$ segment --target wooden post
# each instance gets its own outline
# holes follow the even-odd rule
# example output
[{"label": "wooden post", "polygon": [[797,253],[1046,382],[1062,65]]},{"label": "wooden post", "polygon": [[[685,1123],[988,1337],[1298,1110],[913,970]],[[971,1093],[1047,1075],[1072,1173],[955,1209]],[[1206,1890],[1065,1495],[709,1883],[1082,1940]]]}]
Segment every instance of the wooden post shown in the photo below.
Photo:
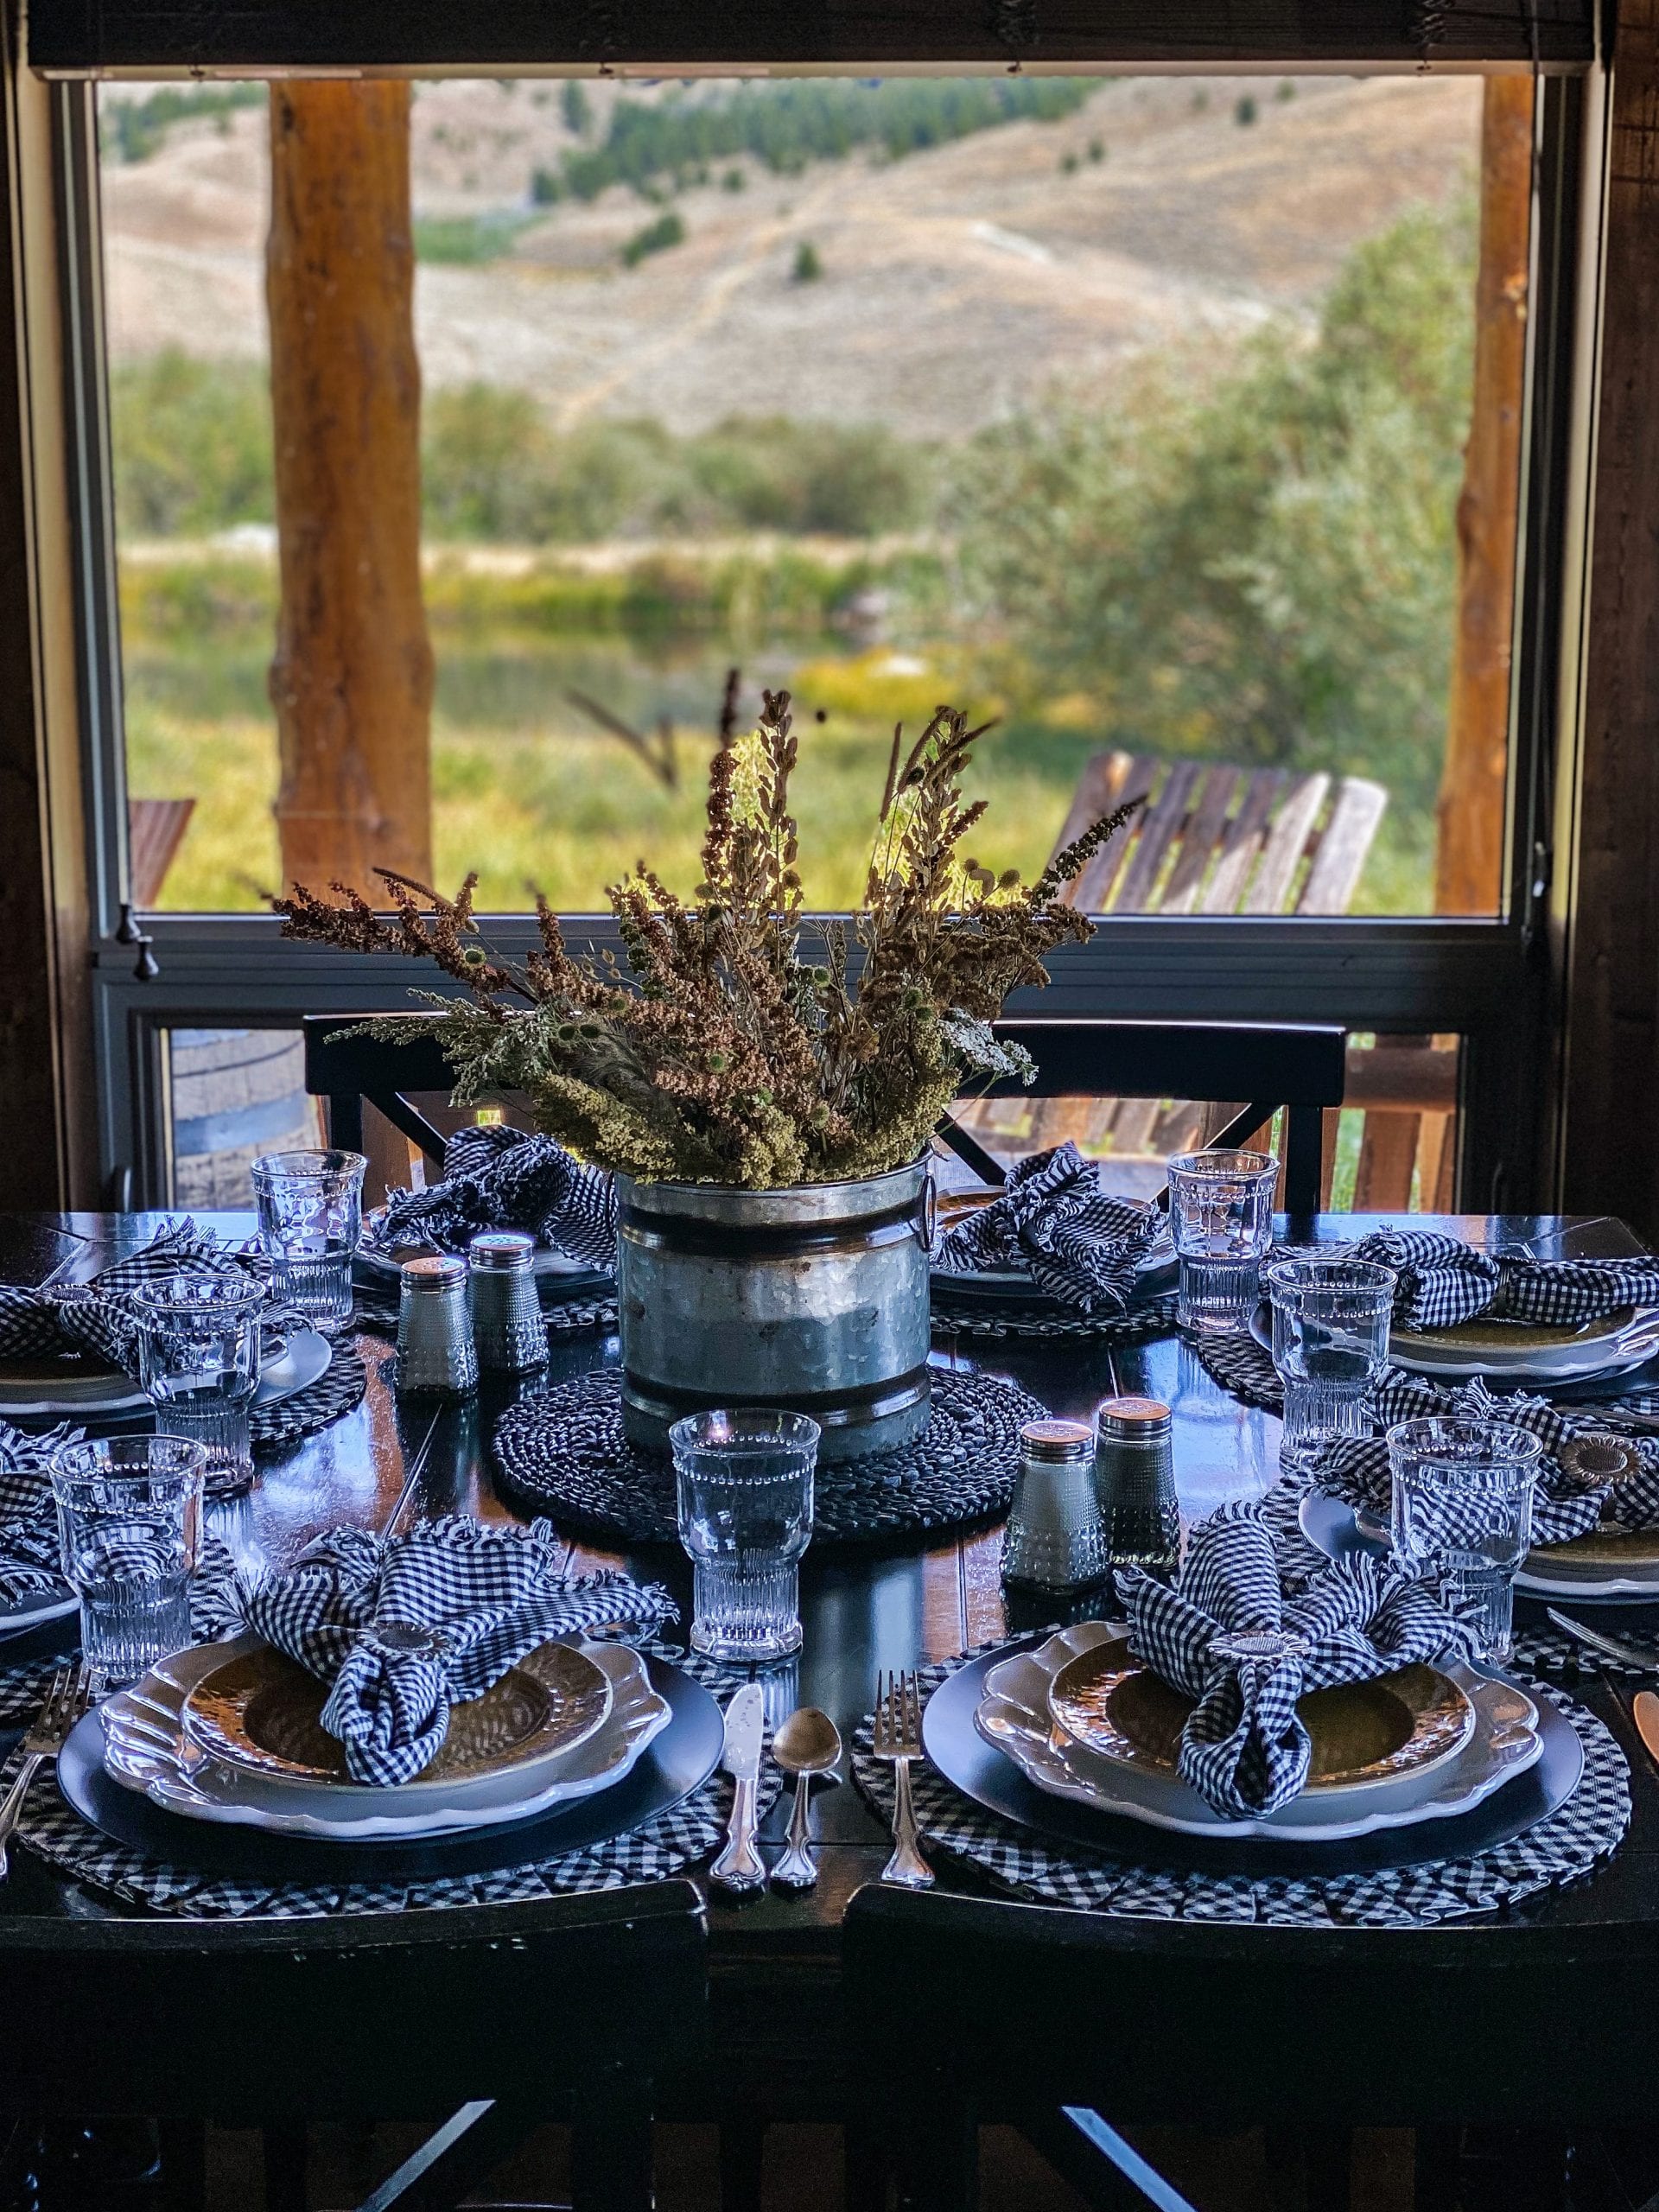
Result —
[{"label": "wooden post", "polygon": [[1650,1235],[1659,1230],[1659,1152],[1655,1146],[1655,1103],[1659,1086],[1659,0],[1619,0],[1613,61],[1597,441],[1592,493],[1590,594],[1574,849],[1556,858],[1573,893],[1568,914],[1567,1058],[1561,1157],[1563,1204],[1573,1211],[1616,1212]]},{"label": "wooden post", "polygon": [[1525,363],[1535,86],[1527,76],[1490,76],[1484,88],[1480,219],[1473,402],[1457,518],[1459,558],[1458,618],[1446,759],[1437,810],[1436,911],[1444,913],[1492,913],[1499,907],[1503,861],[1522,415]]},{"label": "wooden post", "polygon": [[282,777],[276,809],[284,883],[345,881],[369,889],[375,865],[431,879],[429,729],[434,667],[424,615],[420,565],[419,374],[413,327],[408,86],[321,81],[275,85],[270,96],[272,199],[267,273],[282,607],[270,690],[277,716]]}]

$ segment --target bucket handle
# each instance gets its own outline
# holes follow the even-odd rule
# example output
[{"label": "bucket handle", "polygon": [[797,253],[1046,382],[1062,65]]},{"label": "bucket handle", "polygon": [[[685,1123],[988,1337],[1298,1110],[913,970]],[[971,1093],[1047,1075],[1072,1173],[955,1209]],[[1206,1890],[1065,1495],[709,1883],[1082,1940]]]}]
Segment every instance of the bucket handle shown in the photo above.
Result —
[{"label": "bucket handle", "polygon": [[931,1256],[937,1224],[937,1186],[930,1163],[925,1177],[922,1195],[922,1211],[918,1231],[924,1252]]}]

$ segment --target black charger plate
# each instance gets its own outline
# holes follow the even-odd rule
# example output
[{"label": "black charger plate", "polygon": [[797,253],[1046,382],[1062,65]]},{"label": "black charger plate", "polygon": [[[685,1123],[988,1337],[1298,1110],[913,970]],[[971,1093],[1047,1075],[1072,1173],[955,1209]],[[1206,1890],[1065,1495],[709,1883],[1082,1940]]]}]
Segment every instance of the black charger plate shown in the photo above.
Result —
[{"label": "black charger plate", "polygon": [[101,1832],[155,1859],[201,1872],[265,1884],[399,1883],[509,1870],[616,1838],[644,1825],[688,1797],[715,1770],[723,1745],[723,1716],[710,1693],[680,1669],[652,1656],[646,1662],[652,1685],[669,1701],[673,1717],[622,1781],[589,1797],[528,1820],[430,1840],[337,1842],[197,1821],[166,1810],[111,1779],[104,1771],[102,1719],[95,1710],[76,1725],[58,1759],[58,1784],[73,1808]]},{"label": "black charger plate", "polygon": [[963,1793],[984,1808],[1045,1837],[1079,1845],[1137,1866],[1257,1879],[1334,1876],[1471,1856],[1510,1840],[1558,1809],[1570,1797],[1583,1772],[1583,1749],[1575,1728],[1546,1699],[1536,1697],[1543,1747],[1539,1761],[1467,1814],[1338,1842],[1298,1845],[1184,1836],[1050,1796],[1030,1783],[1011,1760],[985,1743],[973,1724],[988,1671],[1014,1652],[1042,1642],[1042,1636],[1019,1640],[969,1663],[948,1678],[924,1708],[923,1742],[930,1763]]}]

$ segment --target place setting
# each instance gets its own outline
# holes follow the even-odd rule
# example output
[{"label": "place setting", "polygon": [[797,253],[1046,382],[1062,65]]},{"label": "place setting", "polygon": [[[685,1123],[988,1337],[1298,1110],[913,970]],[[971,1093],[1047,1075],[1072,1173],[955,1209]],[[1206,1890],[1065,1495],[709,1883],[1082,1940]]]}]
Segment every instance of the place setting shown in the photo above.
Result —
[{"label": "place setting", "polygon": [[[53,1480],[81,1630],[79,1651],[48,1682],[22,1754],[35,1764],[0,1817],[25,1847],[84,1881],[162,1910],[289,1916],[493,1901],[658,1878],[713,1849],[729,1811],[730,1785],[715,1776],[728,1740],[721,1708],[696,1671],[728,1688],[730,1674],[660,1640],[675,1611],[665,1591],[614,1572],[568,1574],[563,1546],[545,1522],[518,1529],[448,1515],[393,1534],[343,1526],[318,1535],[281,1570],[240,1570],[229,1618],[194,1619],[191,1586],[202,1567],[201,1446],[156,1437],[105,1443],[89,1472],[60,1449]],[[757,1818],[779,1784],[775,1770],[753,1796]]]},{"label": "place setting", "polygon": [[[1347,1554],[1306,1576],[1283,1558],[1259,1501],[1225,1506],[1190,1529],[1179,1568],[1122,1567],[1097,1592],[1098,1615],[921,1671],[910,1694],[918,1710],[904,1772],[923,1850],[969,1863],[1022,1896],[1132,1916],[1397,1926],[1490,1910],[1582,1874],[1616,1848],[1630,1817],[1627,1763],[1601,1721],[1559,1690],[1516,1675],[1422,1567]],[[855,1779],[878,1811],[903,1828],[887,1719],[880,1708],[855,1738]]]},{"label": "place setting", "polygon": [[554,1140],[496,1120],[464,1127],[446,1141],[442,1179],[423,1188],[391,1192],[384,1205],[368,1212],[353,1268],[359,1320],[367,1325],[396,1328],[403,1272],[410,1260],[475,1251],[478,1239],[527,1238],[530,1271],[544,1328],[563,1333],[615,1325],[615,1196],[609,1176],[581,1162]]},{"label": "place setting", "polygon": [[1103,1166],[1070,1142],[1016,1160],[998,1189],[941,1189],[937,1203],[938,1225],[932,1254],[931,1293],[935,1327],[959,1335],[1034,1338],[1075,1337],[1126,1343],[1167,1330],[1173,1321],[1176,1262],[1168,1213],[1160,1203],[1109,1193],[1103,1186]]},{"label": "place setting", "polygon": [[[0,1419],[20,1426],[67,1414],[99,1427],[129,1427],[147,1419],[208,1446],[210,1497],[232,1497],[252,1483],[252,1451],[293,1442],[337,1419],[362,1398],[367,1370],[348,1344],[338,1340],[337,1297],[314,1269],[290,1268],[289,1249],[274,1231],[238,1251],[186,1218],[166,1224],[149,1243],[85,1281],[65,1280],[61,1268],[36,1287],[0,1284]],[[283,1154],[288,1179],[314,1179],[308,1164],[328,1154]]]}]

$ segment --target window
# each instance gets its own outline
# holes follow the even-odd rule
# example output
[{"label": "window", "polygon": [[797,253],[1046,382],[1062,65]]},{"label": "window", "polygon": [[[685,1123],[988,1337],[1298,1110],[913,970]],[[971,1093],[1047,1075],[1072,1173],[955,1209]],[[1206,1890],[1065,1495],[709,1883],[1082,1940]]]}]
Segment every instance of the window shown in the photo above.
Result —
[{"label": "window", "polygon": [[[504,944],[518,941],[531,880],[579,912],[643,852],[690,887],[704,761],[735,669],[740,715],[780,683],[796,695],[815,903],[853,903],[890,727],[952,696],[999,715],[979,779],[995,804],[981,858],[1030,870],[1107,791],[1151,802],[1084,893],[1103,925],[1057,960],[1046,1011],[1181,1019],[1337,1020],[1360,1036],[1424,1040],[1432,1096],[1364,1106],[1418,1117],[1409,1192],[1516,1204],[1536,1189],[1548,1140],[1529,1067],[1545,1023],[1537,921],[1547,880],[1569,461],[1581,85],[1573,79],[1249,77],[426,84],[415,86],[410,130],[424,497],[422,594],[436,668],[430,740],[434,876],[478,868]],[[270,664],[277,595],[264,270],[271,168],[263,86],[60,87],[76,291],[90,665],[111,671],[94,727],[104,1159],[150,1195],[168,1188],[163,1035],[400,1002],[407,974],[283,945],[258,895],[281,880]],[[1507,197],[1495,200],[1495,86],[1505,87]]]},{"label": "window", "polygon": [[[809,899],[830,909],[857,903],[891,728],[950,698],[1001,718],[981,750],[988,864],[1036,870],[1071,820],[1140,789],[1153,800],[1144,828],[1083,886],[1085,904],[1122,912],[1410,914],[1435,912],[1437,822],[1460,632],[1457,501],[1478,464],[1487,562],[1509,587],[1520,444],[1471,442],[1484,89],[1481,79],[1318,76],[660,84],[458,80],[417,86],[410,125],[428,620],[437,664],[431,738],[433,866],[444,884],[476,868],[486,907],[522,908],[534,880],[564,910],[592,910],[644,851],[683,892],[694,884],[702,776],[732,668],[748,715],[764,683],[797,696]],[[179,911],[251,911],[281,878],[270,664],[276,593],[264,240],[270,217],[270,124],[262,86],[120,86],[99,95],[128,782],[141,832],[189,814],[140,904]],[[1510,237],[1504,316],[1524,325],[1530,123]],[[1499,907],[1501,830],[1474,855],[1476,911]],[[1501,823],[1502,711],[1485,810]],[[1480,825],[1448,815],[1442,841],[1462,849]]]}]

